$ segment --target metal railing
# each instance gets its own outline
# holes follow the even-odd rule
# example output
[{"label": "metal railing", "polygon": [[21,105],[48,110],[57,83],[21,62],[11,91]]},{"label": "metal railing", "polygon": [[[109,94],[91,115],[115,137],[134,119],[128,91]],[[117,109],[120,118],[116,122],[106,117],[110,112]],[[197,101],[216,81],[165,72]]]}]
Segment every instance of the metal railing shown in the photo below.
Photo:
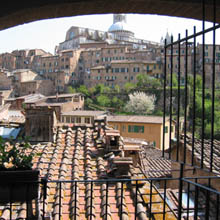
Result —
[{"label": "metal railing", "polygon": [[[217,125],[214,121],[220,118],[216,118],[217,108],[219,108],[219,100],[217,96],[216,76],[217,78],[216,70],[219,65],[217,61],[216,48],[216,31],[220,29],[220,24],[216,24],[216,0],[208,2],[213,6],[211,14],[213,15],[212,27],[206,28],[206,5],[207,1],[201,0],[202,16],[202,31],[197,32],[195,26],[192,35],[188,35],[188,29],[185,33],[185,37],[181,38],[179,33],[178,40],[174,41],[172,36],[171,42],[165,42],[164,63],[164,94],[163,145],[163,154],[168,151],[170,159],[203,169],[207,169],[212,173],[214,169],[215,151],[215,139],[219,137]],[[173,119],[176,123],[175,144],[176,148],[175,155],[172,154],[173,142],[170,128],[169,135],[169,145],[166,141],[165,127],[166,117],[169,117],[169,125],[171,128]],[[212,34],[212,44],[206,44],[206,38],[207,34]],[[198,38],[202,38],[201,50],[197,47]],[[190,140],[190,160],[187,152],[189,138]],[[208,154],[209,160],[209,165],[204,161]],[[172,81],[175,77],[177,81],[177,85]],[[183,148],[182,154],[180,159],[180,148]],[[200,145],[196,144],[196,140],[200,140]],[[207,63],[207,58],[212,61]],[[211,69],[207,67],[211,64]],[[201,78],[200,86],[198,82]]]},{"label": "metal railing", "polygon": [[[183,171],[182,167],[178,178],[160,178],[138,179],[116,179],[64,181],[58,180],[52,180],[42,179],[39,183],[39,195],[33,200],[27,199],[21,203],[13,201],[9,201],[6,203],[0,203],[0,219],[48,219],[75,219],[101,219],[105,220],[113,218],[116,219],[171,219],[215,219],[219,219],[220,209],[219,192],[212,187],[220,185],[220,177],[183,177]],[[8,185],[15,186],[15,183]]]}]

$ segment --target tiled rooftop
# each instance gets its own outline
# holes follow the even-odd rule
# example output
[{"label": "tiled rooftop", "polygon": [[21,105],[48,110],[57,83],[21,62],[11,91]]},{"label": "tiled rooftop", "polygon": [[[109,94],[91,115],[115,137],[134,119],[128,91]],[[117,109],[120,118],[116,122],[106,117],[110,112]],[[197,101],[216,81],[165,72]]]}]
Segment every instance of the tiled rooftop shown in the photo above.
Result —
[{"label": "tiled rooftop", "polygon": [[154,147],[148,146],[144,146],[146,147],[142,147],[142,149],[140,153],[141,163],[142,161],[142,166],[146,176],[149,178],[157,178],[157,177],[161,178],[166,177],[170,177],[171,175],[171,160],[165,159],[167,158],[162,157],[162,151]]},{"label": "tiled rooftop", "polygon": [[[50,143],[33,145],[33,151],[41,154],[34,159],[34,168],[40,170],[41,177],[47,176],[48,180],[47,191],[47,197],[45,201],[45,208],[47,219],[55,220],[59,218],[59,211],[61,211],[61,220],[74,219],[75,214],[79,220],[89,219],[98,220],[104,219],[113,220],[121,219],[125,220],[134,219],[135,215],[135,193],[136,187],[132,183],[128,184],[123,184],[123,194],[121,190],[122,186],[121,183],[117,183],[109,182],[107,187],[106,181],[92,184],[90,183],[79,183],[75,189],[75,183],[67,182],[63,182],[62,185],[54,181],[58,180],[62,181],[79,180],[97,180],[101,177],[105,176],[108,165],[107,159],[104,159],[105,152],[97,148],[95,139],[98,135],[97,129],[85,128],[66,128],[66,129],[59,127],[57,131],[55,143]],[[151,210],[155,219],[161,219],[164,205],[161,197],[153,186],[152,191],[154,195],[149,197],[150,187],[150,182],[144,182],[138,186],[139,192],[137,199],[137,215],[139,220],[144,220],[148,219],[147,212],[148,207],[147,204],[152,200],[152,206]],[[13,206],[12,219],[26,219],[26,203],[24,204],[19,204]],[[130,166],[129,174],[132,179],[139,178],[137,179],[145,178],[139,167]],[[3,220],[9,219],[10,214],[9,210],[9,206],[0,206],[0,219]],[[167,206],[165,206],[166,214],[165,219],[177,219]],[[106,188],[108,187],[108,199],[106,202]],[[60,195],[62,204],[59,210],[59,205],[60,199]],[[42,202],[38,208],[42,211]],[[92,209],[93,216],[89,216]],[[121,214],[121,207],[123,207],[123,211]],[[103,137],[104,133],[101,133],[101,137]],[[93,200],[91,201],[91,196],[92,194]],[[61,193],[59,190],[61,186]]]},{"label": "tiled rooftop", "polygon": [[116,115],[114,116],[108,116],[107,119],[109,122],[126,122],[144,123],[162,124],[163,122],[163,117],[157,116],[146,116],[130,115]]},{"label": "tiled rooftop", "polygon": [[[220,141],[218,140],[214,140],[213,143],[213,168],[212,172],[218,174],[216,175],[220,175]],[[203,160],[203,161],[205,168],[209,170],[210,169],[211,155],[211,140],[205,139],[204,142],[203,155],[204,153]],[[195,138],[194,145],[194,156],[198,163],[201,163],[202,145],[201,139],[199,139]],[[192,151],[192,137],[188,135],[189,136],[186,136],[187,149],[190,151]]]}]

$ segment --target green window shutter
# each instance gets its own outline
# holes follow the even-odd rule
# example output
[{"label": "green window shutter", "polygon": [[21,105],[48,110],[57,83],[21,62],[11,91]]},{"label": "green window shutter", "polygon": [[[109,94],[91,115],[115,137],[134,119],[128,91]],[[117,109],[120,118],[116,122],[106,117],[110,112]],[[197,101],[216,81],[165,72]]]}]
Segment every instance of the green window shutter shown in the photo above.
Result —
[{"label": "green window shutter", "polygon": [[139,132],[139,126],[134,126],[134,132],[137,133]]},{"label": "green window shutter", "polygon": [[128,132],[131,132],[131,126],[129,124],[128,128]]}]

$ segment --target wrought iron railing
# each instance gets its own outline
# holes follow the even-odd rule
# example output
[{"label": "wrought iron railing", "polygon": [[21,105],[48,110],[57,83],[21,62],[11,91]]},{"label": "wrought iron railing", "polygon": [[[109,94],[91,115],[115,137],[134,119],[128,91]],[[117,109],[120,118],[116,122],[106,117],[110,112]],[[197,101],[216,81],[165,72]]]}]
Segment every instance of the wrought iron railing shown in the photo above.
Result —
[{"label": "wrought iron railing", "polygon": [[[216,107],[219,107],[219,98],[217,98],[216,73],[216,68],[220,64],[216,61],[217,57],[216,32],[220,27],[216,22],[216,0],[209,1],[209,11],[212,4],[213,5],[212,12],[208,14],[213,16],[212,27],[205,28],[206,23],[206,9],[207,1],[201,0],[202,10],[202,31],[197,32],[195,26],[192,35],[188,35],[188,29],[182,39],[179,33],[178,40],[174,41],[172,36],[171,42],[165,41],[164,64],[164,101],[163,154],[168,151],[170,159],[214,172],[215,166],[215,154],[220,148],[215,144],[216,138],[220,139],[219,130],[216,126],[215,120],[217,120],[216,115]],[[175,119],[176,123],[175,141],[172,137],[170,128],[169,134],[169,144],[166,143],[165,126],[166,117],[169,117],[170,127]],[[206,38],[207,34],[212,34],[212,44],[206,44]],[[202,38],[201,46],[201,50],[198,49],[197,43],[199,42],[198,38]],[[174,85],[173,79],[176,77],[178,85]],[[172,153],[174,144],[176,147],[175,155]],[[180,158],[180,148],[183,148],[182,154],[182,158]],[[207,53],[206,45],[209,49],[211,55]],[[201,76],[201,85],[198,85],[198,81]],[[190,157],[187,151],[190,144]],[[208,165],[205,159],[209,157]],[[208,120],[211,121],[207,127]],[[211,71],[207,66],[211,66]],[[207,62],[207,54],[209,59]],[[201,142],[198,144],[198,139]]]},{"label": "wrought iron railing", "polygon": [[[219,202],[220,193],[212,188],[213,185],[220,186],[220,177],[195,177],[191,178],[183,177],[183,171],[178,178],[160,178],[138,179],[107,179],[101,180],[55,181],[44,179],[39,183],[39,194],[35,200],[26,200],[21,203],[8,201],[8,204],[0,203],[0,219],[14,219],[57,219],[61,220],[68,219],[116,219],[171,219],[215,219],[219,219],[220,209],[220,200]],[[96,194],[99,190],[100,195]]]}]

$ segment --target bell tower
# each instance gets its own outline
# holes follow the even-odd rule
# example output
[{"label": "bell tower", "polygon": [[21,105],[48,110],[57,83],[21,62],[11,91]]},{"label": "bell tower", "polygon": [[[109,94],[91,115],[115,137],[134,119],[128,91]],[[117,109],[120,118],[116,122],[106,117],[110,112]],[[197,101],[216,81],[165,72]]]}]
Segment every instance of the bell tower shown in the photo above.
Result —
[{"label": "bell tower", "polygon": [[126,14],[114,14],[113,19],[113,23],[122,22],[123,22],[127,23],[127,19]]}]

